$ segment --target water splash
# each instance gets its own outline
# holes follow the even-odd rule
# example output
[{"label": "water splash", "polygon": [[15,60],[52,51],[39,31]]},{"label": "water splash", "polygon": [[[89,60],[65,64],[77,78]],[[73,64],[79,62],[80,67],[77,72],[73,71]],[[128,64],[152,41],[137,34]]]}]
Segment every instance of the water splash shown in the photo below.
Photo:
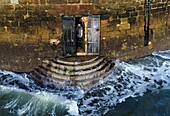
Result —
[{"label": "water splash", "polygon": [[[70,115],[85,115],[94,116],[103,115],[113,108],[119,103],[124,101],[130,97],[134,97],[143,96],[144,93],[148,91],[156,91],[162,88],[169,87],[170,83],[170,50],[154,53],[150,56],[132,61],[128,62],[121,62],[118,60],[115,61],[115,67],[110,75],[105,79],[100,81],[101,85],[95,88],[88,90],[82,90],[81,88],[68,86],[64,87],[53,83],[46,83],[46,87],[41,87],[35,84],[29,75],[24,73],[22,74],[17,74],[12,72],[4,71],[0,70],[0,103],[1,104],[0,110],[5,113],[23,115],[27,114],[29,115],[33,114],[34,115],[55,115],[59,114]],[[8,113],[7,108],[9,111]]]},{"label": "water splash", "polygon": [[[28,92],[24,90],[16,88],[6,87],[2,85],[0,87],[0,92],[4,94],[0,94],[1,104],[1,109],[0,107],[1,112],[0,114],[1,114],[5,113],[2,111],[10,111],[7,113],[12,114],[16,114],[19,116],[29,115],[28,116],[35,114],[33,115],[40,115],[44,116],[49,115],[53,116],[60,115],[66,115],[67,113],[71,114],[78,115],[79,112],[78,111],[77,102],[73,100],[69,100],[63,97],[58,96],[52,93],[50,93],[43,91],[32,92]],[[6,98],[8,99],[3,99]],[[73,106],[75,107],[72,107]]]}]

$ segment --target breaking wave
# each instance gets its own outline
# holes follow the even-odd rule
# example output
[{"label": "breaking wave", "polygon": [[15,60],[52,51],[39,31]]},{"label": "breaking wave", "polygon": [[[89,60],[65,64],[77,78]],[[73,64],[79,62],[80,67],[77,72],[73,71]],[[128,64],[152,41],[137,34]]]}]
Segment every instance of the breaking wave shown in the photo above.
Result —
[{"label": "breaking wave", "polygon": [[121,62],[118,60],[115,61],[115,66],[111,74],[105,79],[100,81],[101,85],[95,88],[87,90],[82,90],[81,88],[68,86],[63,88],[59,85],[56,85],[52,83],[47,83],[47,85],[43,87],[35,84],[29,75],[24,73],[20,74],[2,70],[0,72],[0,105],[1,103],[0,110],[3,114],[16,114],[21,116],[24,115],[54,115],[68,115],[97,116],[106,114],[110,110],[114,108],[117,104],[122,102],[131,97],[137,97],[142,96],[148,91],[157,91],[163,88],[169,88],[170,82],[170,50],[166,50],[168,51],[155,52],[151,55],[147,57],[128,62]]}]

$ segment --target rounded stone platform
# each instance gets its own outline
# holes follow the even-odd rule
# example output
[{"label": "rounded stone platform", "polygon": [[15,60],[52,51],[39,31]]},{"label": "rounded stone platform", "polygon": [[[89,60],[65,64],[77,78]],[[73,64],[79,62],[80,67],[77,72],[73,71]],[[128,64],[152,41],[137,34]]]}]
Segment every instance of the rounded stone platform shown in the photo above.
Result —
[{"label": "rounded stone platform", "polygon": [[109,60],[105,58],[100,56],[97,56],[87,60],[81,60],[81,58],[77,57],[65,59],[58,59],[44,60],[41,65],[36,68],[31,72],[34,79],[39,82],[42,83],[46,81],[53,82],[65,85],[78,85],[83,88],[91,88],[97,86],[99,81],[104,78],[111,72],[111,68],[113,68],[114,64],[112,60]]}]

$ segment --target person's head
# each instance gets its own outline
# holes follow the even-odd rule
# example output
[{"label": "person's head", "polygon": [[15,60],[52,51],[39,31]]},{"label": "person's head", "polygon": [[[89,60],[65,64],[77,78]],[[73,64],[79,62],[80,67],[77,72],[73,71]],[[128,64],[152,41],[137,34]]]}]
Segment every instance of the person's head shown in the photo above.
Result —
[{"label": "person's head", "polygon": [[80,27],[81,25],[79,22],[77,26]]}]

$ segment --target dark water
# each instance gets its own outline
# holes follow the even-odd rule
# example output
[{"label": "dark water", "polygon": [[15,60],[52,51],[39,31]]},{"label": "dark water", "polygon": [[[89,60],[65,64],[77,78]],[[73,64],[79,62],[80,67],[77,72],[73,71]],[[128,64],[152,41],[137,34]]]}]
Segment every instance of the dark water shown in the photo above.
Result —
[{"label": "dark water", "polygon": [[19,74],[12,72],[0,70],[0,116],[53,116],[69,115],[92,116],[99,116],[103,115],[108,116],[169,116],[170,114],[170,50],[154,53],[150,56],[133,61],[129,62],[123,62],[115,61],[116,65],[111,74],[105,79],[100,81],[101,85],[97,87],[90,90],[83,90],[78,87],[64,87],[60,85],[55,85],[52,83],[45,83],[44,87],[35,84],[35,83],[31,78],[29,74]]},{"label": "dark water", "polygon": [[124,102],[120,103],[122,104],[116,104],[118,105],[114,108],[115,109],[110,111],[104,116],[128,116],[126,115],[135,116],[169,116],[170,114],[170,88],[167,88],[153,93],[151,92],[145,94],[144,96],[135,98],[129,98]]}]

